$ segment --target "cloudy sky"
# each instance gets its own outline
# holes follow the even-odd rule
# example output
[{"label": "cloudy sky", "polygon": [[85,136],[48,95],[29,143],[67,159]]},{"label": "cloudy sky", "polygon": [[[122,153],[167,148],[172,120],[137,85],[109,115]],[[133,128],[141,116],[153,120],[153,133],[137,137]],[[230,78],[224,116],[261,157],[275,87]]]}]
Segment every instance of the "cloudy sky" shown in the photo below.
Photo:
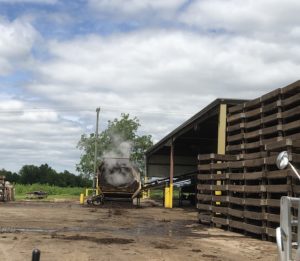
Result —
[{"label": "cloudy sky", "polygon": [[300,63],[300,1],[295,0],[138,0],[0,0],[0,167],[17,172],[23,164],[38,164],[46,163],[60,171],[64,170],[75,171],[75,164],[79,161],[80,151],[75,148],[81,134],[93,132],[95,127],[95,108],[101,106],[101,129],[105,128],[107,120],[117,117],[124,111],[139,118],[142,126],[139,134],[151,134],[157,141],[216,98],[255,98],[273,89],[284,86],[299,79]]}]

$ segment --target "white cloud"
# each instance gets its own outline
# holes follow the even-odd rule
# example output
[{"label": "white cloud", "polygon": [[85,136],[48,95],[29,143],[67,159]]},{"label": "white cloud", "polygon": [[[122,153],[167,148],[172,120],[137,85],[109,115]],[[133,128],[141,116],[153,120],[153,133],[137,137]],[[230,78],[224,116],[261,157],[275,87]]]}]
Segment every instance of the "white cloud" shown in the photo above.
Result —
[{"label": "white cloud", "polygon": [[40,4],[54,4],[58,2],[58,0],[0,0],[0,3],[7,3],[12,4],[19,3],[23,3]]},{"label": "white cloud", "polygon": [[[79,108],[95,108],[101,105],[101,123],[118,116],[120,112],[128,112],[139,117],[143,125],[142,130],[146,133],[151,133],[157,141],[191,115],[195,113],[218,97],[247,99],[257,97],[266,92],[294,81],[298,79],[300,67],[300,51],[297,45],[267,42],[243,37],[211,36],[179,31],[147,30],[128,34],[118,34],[108,37],[103,37],[92,35],[65,41],[52,41],[49,45],[49,49],[52,59],[39,65],[36,69],[38,77],[37,84],[31,84],[27,86],[28,90],[36,95],[47,97],[58,105],[73,106]],[[94,113],[90,113],[91,117],[83,116],[83,122],[94,120]],[[160,124],[156,124],[159,117]]]},{"label": "white cloud", "polygon": [[[189,98],[190,94],[202,96],[244,96],[247,90],[242,90],[240,86],[251,88],[260,86],[263,91],[272,86],[271,80],[283,83],[296,79],[300,60],[300,50],[297,45],[289,44],[285,45],[240,37],[229,38],[225,36],[217,36],[213,37],[177,31],[162,31],[158,30],[116,35],[106,38],[95,36],[86,37],[64,42],[53,42],[48,46],[53,59],[38,66],[37,71],[40,77],[38,84],[27,87],[40,94],[45,94],[49,98],[63,102],[75,101],[78,105],[82,106],[90,100],[89,104],[95,104],[97,100],[109,104],[118,104],[122,103],[125,107],[134,104],[139,105],[143,98],[143,105],[152,107],[153,101],[160,101],[160,94],[168,94],[167,98],[177,100],[179,94]],[[158,106],[162,107],[167,103],[162,103]],[[240,93],[235,93],[238,88]]]},{"label": "white cloud", "polygon": [[157,0],[129,0],[125,1],[121,0],[89,0],[89,5],[94,9],[104,12],[118,12],[126,14],[136,14],[140,12],[155,11],[160,11],[158,12],[167,11],[173,11],[180,7],[186,0],[163,0],[165,1]]},{"label": "white cloud", "polygon": [[[212,0],[193,1],[186,9],[180,8],[185,1],[140,1],[136,0],[126,1],[115,0],[109,1],[101,1],[89,0],[89,7],[94,11],[111,19],[121,19],[126,23],[151,17],[164,20],[171,24],[172,30],[159,30],[159,22],[153,26],[152,22],[135,31],[109,34],[105,36],[94,34],[77,35],[71,39],[63,40],[52,39],[44,41],[45,59],[30,63],[33,79],[22,86],[25,95],[20,98],[5,96],[0,99],[0,111],[7,110],[18,111],[14,113],[0,113],[0,151],[4,156],[0,163],[4,166],[19,166],[30,163],[40,164],[47,162],[53,167],[74,169],[75,164],[79,159],[79,152],[75,147],[81,133],[94,131],[95,108],[101,106],[100,129],[104,129],[107,121],[119,116],[121,112],[128,112],[133,116],[139,116],[142,125],[141,133],[152,134],[157,141],[185,120],[218,97],[249,99],[254,98],[274,89],[298,80],[300,68],[300,49],[299,45],[300,25],[298,13],[299,7],[298,1],[244,1],[230,0],[226,1]],[[13,22],[0,20],[0,62],[1,74],[6,75],[31,59],[31,51],[39,36],[33,27],[24,20],[17,19]],[[60,14],[53,13],[49,19],[62,26],[74,22],[69,16],[64,16],[60,9]],[[67,112],[57,111],[61,107],[74,109]],[[34,111],[33,107],[42,107],[47,109]]]},{"label": "white cloud", "polygon": [[1,124],[0,129],[0,151],[1,155],[0,168],[4,168],[18,172],[22,165],[29,164],[39,165],[45,163],[55,166],[60,171],[67,169],[74,171],[79,156],[79,152],[76,148],[76,144],[82,132],[81,128],[78,124],[63,120],[59,116],[58,112],[52,109],[46,110],[37,110],[29,109],[32,104],[24,102],[12,97],[4,96],[0,96],[0,102],[1,106],[0,119]]},{"label": "white cloud", "polygon": [[0,18],[0,75],[5,75],[29,62],[31,56],[31,52],[34,42],[38,38],[38,34],[34,28],[25,20],[17,20],[10,22]]},{"label": "white cloud", "polygon": [[223,29],[230,33],[250,35],[258,37],[268,37],[273,36],[273,40],[278,41],[285,40],[290,31],[299,26],[300,18],[298,14],[300,10],[300,2],[296,0],[289,0],[285,1],[275,0],[264,0],[260,1],[250,0],[246,0],[242,2],[238,0],[230,0],[226,1],[220,0],[195,0],[179,18],[182,22],[208,30],[218,30]]}]

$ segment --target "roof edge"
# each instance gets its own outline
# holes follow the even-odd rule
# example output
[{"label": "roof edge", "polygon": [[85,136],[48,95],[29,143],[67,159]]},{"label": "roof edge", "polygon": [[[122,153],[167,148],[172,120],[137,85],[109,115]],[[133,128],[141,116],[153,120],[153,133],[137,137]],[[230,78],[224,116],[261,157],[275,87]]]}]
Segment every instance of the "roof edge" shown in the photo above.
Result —
[{"label": "roof edge", "polygon": [[184,122],[168,134],[155,144],[145,152],[146,156],[154,152],[159,149],[162,145],[166,144],[175,134],[183,129],[189,125],[194,123],[194,122],[205,114],[209,111],[216,107],[217,105],[224,104],[236,105],[245,102],[249,100],[235,99],[217,98],[212,102],[205,107],[200,111],[190,118]]}]

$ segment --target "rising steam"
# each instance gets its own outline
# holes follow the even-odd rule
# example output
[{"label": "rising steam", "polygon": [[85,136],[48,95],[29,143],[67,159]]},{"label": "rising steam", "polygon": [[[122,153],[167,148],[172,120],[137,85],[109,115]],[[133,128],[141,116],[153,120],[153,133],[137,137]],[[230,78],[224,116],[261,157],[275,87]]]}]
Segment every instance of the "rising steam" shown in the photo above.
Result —
[{"label": "rising steam", "polygon": [[123,141],[119,136],[115,135],[112,140],[113,144],[111,151],[104,151],[103,156],[102,163],[99,168],[100,174],[100,183],[105,183],[115,187],[128,187],[132,185],[136,181],[140,182],[140,177],[138,172],[134,170],[131,163],[129,159],[132,149],[132,142],[127,141]]}]

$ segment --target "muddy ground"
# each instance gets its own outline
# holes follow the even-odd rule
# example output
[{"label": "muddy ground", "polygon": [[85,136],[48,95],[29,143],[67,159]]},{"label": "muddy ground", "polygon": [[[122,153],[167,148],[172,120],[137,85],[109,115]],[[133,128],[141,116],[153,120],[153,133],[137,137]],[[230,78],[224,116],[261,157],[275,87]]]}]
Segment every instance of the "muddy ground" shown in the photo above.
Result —
[{"label": "muddy ground", "polygon": [[275,243],[266,242],[234,233],[215,228],[208,228],[197,223],[197,214],[195,210],[184,208],[165,209],[149,202],[145,202],[141,208],[132,207],[126,203],[108,203],[103,207],[97,208],[80,206],[78,202],[10,202],[12,203],[0,203],[0,260],[31,260],[31,253],[34,248],[41,249],[41,260],[70,260],[74,261],[79,260],[181,260],[244,260],[276,260],[277,255]]}]

